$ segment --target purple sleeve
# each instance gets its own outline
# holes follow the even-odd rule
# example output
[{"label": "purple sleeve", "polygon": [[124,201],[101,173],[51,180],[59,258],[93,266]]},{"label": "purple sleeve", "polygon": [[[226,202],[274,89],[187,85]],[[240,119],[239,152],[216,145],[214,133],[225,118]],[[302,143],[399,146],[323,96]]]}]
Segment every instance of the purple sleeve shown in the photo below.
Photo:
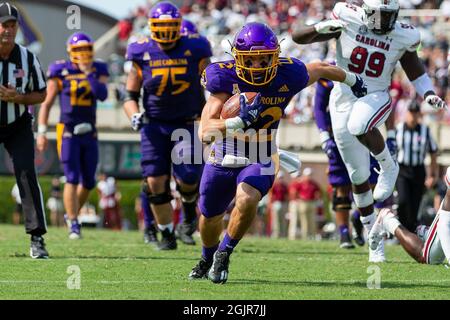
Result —
[{"label": "purple sleeve", "polygon": [[60,78],[61,74],[62,66],[63,68],[63,63],[61,63],[55,62],[57,63],[53,63],[48,67],[47,76],[48,79],[55,78]]},{"label": "purple sleeve", "polygon": [[108,65],[106,63],[100,62],[96,62],[96,72],[98,77],[103,76],[109,77],[110,75],[108,69]]},{"label": "purple sleeve", "polygon": [[139,65],[140,59],[140,51],[141,46],[139,43],[135,42],[128,45],[126,55],[126,60],[138,63]]},{"label": "purple sleeve", "polygon": [[219,67],[216,63],[213,63],[208,66],[204,71],[202,75],[201,82],[202,86],[208,91],[213,94],[215,93],[224,92],[224,90],[221,82],[221,77],[218,71]]},{"label": "purple sleeve", "polygon": [[318,127],[321,132],[325,131],[330,132],[331,130],[331,120],[330,115],[328,110],[329,98],[332,87],[332,81],[330,86],[329,81],[320,79],[316,86],[316,92],[314,106],[314,116],[316,123]]},{"label": "purple sleeve", "polygon": [[100,100],[101,101],[105,101],[107,97],[108,93],[106,84],[99,81],[95,73],[90,73],[87,78],[90,84],[92,92],[96,99]]},{"label": "purple sleeve", "polygon": [[200,48],[199,57],[201,57],[201,59],[206,58],[212,57],[212,55],[213,55],[211,46],[209,42],[206,37],[201,36],[199,40],[200,44]]},{"label": "purple sleeve", "polygon": [[294,68],[292,68],[293,72],[293,77],[295,80],[294,84],[295,83],[297,87],[296,90],[298,92],[302,90],[307,87],[309,80],[309,75],[307,71],[306,67],[304,63],[298,59],[294,58],[291,58],[292,62],[293,62]]}]

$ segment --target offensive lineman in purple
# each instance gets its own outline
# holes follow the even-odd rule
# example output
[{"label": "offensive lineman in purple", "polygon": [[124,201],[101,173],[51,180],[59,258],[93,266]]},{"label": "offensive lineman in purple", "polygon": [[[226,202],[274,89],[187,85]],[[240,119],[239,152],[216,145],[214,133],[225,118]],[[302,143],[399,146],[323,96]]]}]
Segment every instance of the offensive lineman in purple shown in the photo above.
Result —
[{"label": "offensive lineman in purple", "polygon": [[[126,82],[128,93],[124,107],[134,130],[140,130],[141,134],[142,165],[143,175],[148,185],[146,188],[151,208],[162,234],[162,239],[157,248],[163,250],[174,250],[177,246],[173,228],[171,200],[172,199],[169,184],[172,168],[182,199],[185,219],[180,227],[180,239],[187,244],[195,244],[192,234],[196,231],[196,204],[198,196],[198,184],[201,175],[202,165],[193,163],[172,164],[171,152],[175,151],[178,155],[183,154],[183,158],[193,157],[195,141],[198,137],[194,132],[194,120],[200,116],[202,110],[203,92],[200,83],[200,75],[209,62],[209,58],[212,54],[210,45],[205,38],[191,35],[180,36],[181,17],[176,6],[169,2],[160,2],[150,10],[149,21],[151,37],[129,45],[126,58],[134,64]],[[180,140],[171,141],[172,134],[179,129],[183,129],[191,135],[191,141]],[[143,113],[139,112],[140,91],[143,87]]]},{"label": "offensive lineman in purple", "polygon": [[96,114],[97,100],[104,101],[107,97],[108,68],[105,63],[94,61],[93,42],[89,36],[81,32],[77,32],[70,36],[67,45],[70,61],[57,61],[49,66],[47,96],[39,111],[37,146],[40,151],[45,150],[48,142],[45,134],[47,126],[49,113],[57,95],[59,95],[60,113],[60,120],[57,126],[57,143],[58,153],[63,166],[66,179],[63,198],[70,231],[69,238],[78,240],[81,236],[80,225],[77,218],[80,209],[87,199],[90,192],[95,186],[95,175],[98,162],[98,147],[96,126]]},{"label": "offensive lineman in purple", "polygon": [[[277,156],[273,129],[277,129],[285,108],[292,97],[304,88],[323,77],[346,83],[351,86],[356,97],[366,95],[365,84],[357,76],[347,73],[340,68],[321,62],[305,65],[300,60],[288,58],[279,58],[280,49],[276,35],[267,25],[260,23],[248,23],[236,34],[232,49],[234,60],[216,63],[208,66],[202,78],[202,83],[211,94],[203,110],[199,131],[199,135],[205,143],[214,140],[208,162],[205,166],[200,185],[200,193],[199,208],[202,214],[200,218],[200,231],[203,245],[202,258],[189,275],[190,280],[208,277],[213,283],[226,283],[228,276],[229,257],[251,224],[256,212],[257,204],[272,186],[276,170],[273,161],[269,156]],[[250,105],[241,94],[239,116],[229,119],[220,119],[221,107],[236,92],[259,92]],[[246,133],[252,131],[263,134],[263,129],[268,129],[265,135],[253,135],[245,146],[256,142],[260,148],[265,142],[271,145],[263,160],[260,156],[255,157],[246,150],[253,150],[245,147],[240,149],[238,139],[242,139],[242,130]],[[224,239],[220,242],[223,215],[227,207],[234,197],[236,201]],[[224,138],[225,134],[234,135],[232,139]],[[245,162],[234,161],[239,159]]]}]

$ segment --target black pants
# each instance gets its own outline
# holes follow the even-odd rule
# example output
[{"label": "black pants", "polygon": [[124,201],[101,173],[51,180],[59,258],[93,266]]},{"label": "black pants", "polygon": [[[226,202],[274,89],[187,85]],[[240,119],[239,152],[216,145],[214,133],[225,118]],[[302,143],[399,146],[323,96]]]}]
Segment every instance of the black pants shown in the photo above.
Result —
[{"label": "black pants", "polygon": [[37,178],[34,161],[35,156],[34,151],[34,138],[31,123],[31,116],[26,112],[20,118],[11,124],[5,127],[0,127],[0,143],[4,143],[5,148],[12,159],[15,174],[20,193],[25,221],[26,233],[34,235],[42,235],[46,233],[46,226],[45,213],[43,205],[43,200],[41,190]]},{"label": "black pants", "polygon": [[400,222],[411,232],[415,232],[418,220],[418,211],[424,192],[424,185],[426,172],[424,166],[416,166],[416,167],[400,165],[400,170],[396,185],[398,193],[398,214]]}]

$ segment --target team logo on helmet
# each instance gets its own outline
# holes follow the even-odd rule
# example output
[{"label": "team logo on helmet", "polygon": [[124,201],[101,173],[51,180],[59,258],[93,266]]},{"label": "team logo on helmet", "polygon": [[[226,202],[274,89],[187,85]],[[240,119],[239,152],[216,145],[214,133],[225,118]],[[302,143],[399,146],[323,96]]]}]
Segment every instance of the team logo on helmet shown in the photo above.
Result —
[{"label": "team logo on helmet", "polygon": [[364,9],[363,21],[372,32],[379,35],[383,35],[389,33],[395,28],[395,24],[398,17],[400,7],[398,1],[399,0],[364,0],[362,6],[363,11]]},{"label": "team logo on helmet", "polygon": [[235,62],[237,76],[242,80],[252,85],[264,85],[270,82],[276,76],[279,59],[280,48],[277,37],[271,29],[266,24],[256,22],[245,25],[236,35],[233,43],[232,52]]},{"label": "team logo on helmet", "polygon": [[84,33],[79,32],[72,34],[69,38],[67,42],[67,49],[69,56],[71,62],[76,64],[83,63],[92,63],[94,56],[94,43],[90,37]]},{"label": "team logo on helmet", "polygon": [[151,34],[151,39],[157,42],[162,43],[171,43],[175,42],[180,39],[181,33],[181,22],[182,20],[177,7],[170,2],[160,2],[152,8],[149,14],[148,18],[148,22]]}]

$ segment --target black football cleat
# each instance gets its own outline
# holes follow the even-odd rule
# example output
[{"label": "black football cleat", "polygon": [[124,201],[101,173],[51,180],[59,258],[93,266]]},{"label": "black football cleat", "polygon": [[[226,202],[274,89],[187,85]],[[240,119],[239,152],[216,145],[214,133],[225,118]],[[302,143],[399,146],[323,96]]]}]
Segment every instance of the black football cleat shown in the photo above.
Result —
[{"label": "black football cleat", "polygon": [[149,226],[151,227],[145,228],[144,233],[144,242],[147,244],[152,244],[156,245],[158,244],[157,233],[157,228],[153,225]]},{"label": "black football cleat", "polygon": [[196,231],[197,225],[196,219],[195,221],[194,221],[190,223],[183,222],[177,225],[177,232],[176,232],[178,237],[184,244],[189,245],[194,245],[196,244],[194,239],[193,238],[192,234]]},{"label": "black football cleat", "polygon": [[353,239],[358,246],[364,246],[365,242],[363,232],[363,226],[361,221],[357,218],[352,215],[351,216],[351,220],[353,228]]},{"label": "black football cleat", "polygon": [[230,261],[229,256],[231,255],[225,251],[216,251],[213,258],[213,262],[211,267],[208,273],[208,277],[213,283],[220,284],[220,283],[225,284],[228,278],[228,269]]},{"label": "black football cleat", "polygon": [[177,249],[177,245],[176,238],[174,232],[170,232],[167,228],[165,230],[161,232],[162,236],[161,240],[158,244],[157,246],[158,250],[175,250]]},{"label": "black football cleat", "polygon": [[191,280],[195,280],[200,279],[207,278],[208,271],[210,270],[213,261],[207,261],[203,256],[198,263],[192,270],[189,274],[188,278]]},{"label": "black football cleat", "polygon": [[45,247],[45,245],[44,240],[42,236],[37,236],[33,235],[31,237],[30,254],[31,258],[36,259],[48,259],[49,255]]}]

